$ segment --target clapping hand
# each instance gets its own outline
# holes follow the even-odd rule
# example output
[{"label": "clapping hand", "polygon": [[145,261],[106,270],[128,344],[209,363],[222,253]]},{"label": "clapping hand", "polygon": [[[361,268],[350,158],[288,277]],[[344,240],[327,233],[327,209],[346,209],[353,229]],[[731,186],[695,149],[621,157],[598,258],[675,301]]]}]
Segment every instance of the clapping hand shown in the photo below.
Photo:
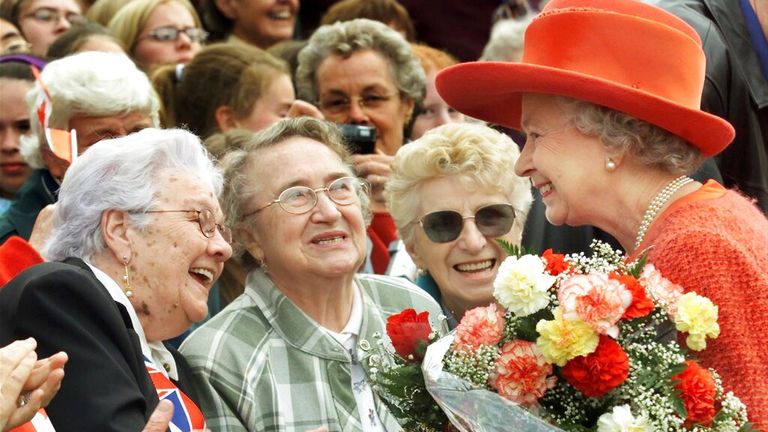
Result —
[{"label": "clapping hand", "polygon": [[46,406],[54,396],[60,387],[64,374],[63,368],[68,359],[66,354],[62,352],[53,355],[46,359],[38,360],[35,351],[38,343],[32,338],[16,341],[0,349],[0,429],[6,431],[18,426],[32,419],[39,408]]}]

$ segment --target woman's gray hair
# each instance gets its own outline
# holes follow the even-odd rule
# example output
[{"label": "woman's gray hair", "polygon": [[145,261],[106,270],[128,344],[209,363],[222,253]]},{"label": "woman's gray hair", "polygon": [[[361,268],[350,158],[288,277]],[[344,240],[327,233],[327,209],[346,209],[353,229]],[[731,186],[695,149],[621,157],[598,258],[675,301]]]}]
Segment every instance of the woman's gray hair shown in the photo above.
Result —
[{"label": "woman's gray hair", "polygon": [[529,14],[513,19],[505,19],[497,21],[492,28],[490,38],[484,47],[479,61],[498,61],[517,62],[521,61],[524,47],[524,35],[527,28],[534,16],[533,14]]},{"label": "woman's gray hair", "polygon": [[383,55],[390,65],[390,71],[398,88],[405,97],[419,104],[424,99],[426,78],[419,61],[413,53],[409,44],[401,34],[380,22],[367,19],[356,19],[322,26],[316,30],[298,56],[298,66],[295,79],[299,98],[314,103],[319,100],[317,76],[318,67],[327,58],[333,55],[339,55],[345,58],[351,56],[354,52],[371,49]]},{"label": "woman's gray hair", "polygon": [[193,174],[210,187],[218,196],[221,192],[223,180],[220,172],[215,168],[201,142],[195,135],[180,129],[145,129],[124,137],[101,141],[91,147],[69,167],[62,184],[53,217],[53,234],[42,251],[47,260],[59,260],[69,257],[88,258],[106,247],[101,232],[100,220],[103,212],[112,209],[128,212],[131,222],[143,229],[151,219],[144,212],[153,208],[160,190],[167,185],[158,183],[158,177],[165,169],[177,170]]},{"label": "woman's gray hair", "polygon": [[514,165],[520,154],[519,148],[510,137],[482,124],[472,123],[450,123],[430,130],[418,139],[398,149],[392,164],[392,173],[386,185],[384,193],[387,207],[397,227],[401,238],[407,243],[413,240],[416,219],[421,216],[422,186],[429,180],[444,177],[456,177],[470,186],[488,190],[497,190],[505,195],[515,210],[515,221],[512,229],[521,235],[528,214],[532,198],[529,180],[514,174]]},{"label": "woman's gray hair", "polygon": [[578,131],[585,135],[598,137],[612,154],[630,154],[644,165],[662,169],[673,175],[690,174],[700,167],[706,158],[702,153],[682,138],[659,127],[624,113],[584,101],[559,96],[555,96],[565,107],[571,121]]},{"label": "woman's gray hair", "polygon": [[[78,116],[101,117],[123,115],[137,112],[146,113],[155,127],[159,125],[159,102],[148,78],[125,54],[101,52],[82,52],[48,63],[41,73],[41,78],[51,97],[51,113],[48,127],[69,130],[69,119]],[[41,145],[46,145],[45,137],[38,118],[36,104],[44,91],[38,83],[27,93],[27,104],[30,115],[30,126],[33,133],[21,138],[21,152],[25,160],[34,168],[46,168],[39,150]]]},{"label": "woman's gray hair", "polygon": [[[243,255],[244,246],[240,240],[240,231],[249,227],[243,216],[246,205],[262,186],[257,179],[249,175],[253,171],[253,167],[259,163],[259,153],[287,140],[294,137],[304,137],[324,144],[339,156],[350,175],[355,176],[355,169],[339,128],[333,123],[306,116],[302,117],[285,119],[255,134],[237,150],[231,151],[219,162],[224,174],[224,189],[220,200],[222,209],[226,216],[226,224],[232,228],[234,234],[233,257],[238,258]],[[370,200],[365,190],[361,190],[360,197],[362,212],[367,225],[371,219]],[[274,167],[274,169],[290,169],[290,167]]]}]

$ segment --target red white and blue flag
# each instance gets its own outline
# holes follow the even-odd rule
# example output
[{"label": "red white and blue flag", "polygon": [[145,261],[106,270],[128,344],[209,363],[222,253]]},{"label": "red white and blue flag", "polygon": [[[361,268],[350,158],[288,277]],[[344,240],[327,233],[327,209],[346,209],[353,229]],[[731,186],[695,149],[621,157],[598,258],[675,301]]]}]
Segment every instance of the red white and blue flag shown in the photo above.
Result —
[{"label": "red white and blue flag", "polygon": [[35,415],[32,420],[22,425],[10,430],[10,432],[56,432],[44,409],[41,408]]},{"label": "red white and blue flag", "polygon": [[204,418],[200,410],[194,402],[185,394],[145,356],[145,365],[152,381],[157,391],[158,396],[160,400],[168,400],[172,402],[174,406],[173,416],[169,427],[172,432],[188,432],[202,430],[206,428]]}]

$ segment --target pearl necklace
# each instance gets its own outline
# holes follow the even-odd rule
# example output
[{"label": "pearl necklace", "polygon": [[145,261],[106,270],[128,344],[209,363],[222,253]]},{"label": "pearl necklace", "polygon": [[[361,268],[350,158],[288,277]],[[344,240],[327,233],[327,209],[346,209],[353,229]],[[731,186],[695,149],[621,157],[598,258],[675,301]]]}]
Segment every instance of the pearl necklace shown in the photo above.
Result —
[{"label": "pearl necklace", "polygon": [[635,250],[639,247],[643,240],[649,227],[660,211],[671,197],[683,186],[693,181],[690,177],[683,175],[673,180],[664,187],[652,200],[645,212],[638,231],[634,245]]}]

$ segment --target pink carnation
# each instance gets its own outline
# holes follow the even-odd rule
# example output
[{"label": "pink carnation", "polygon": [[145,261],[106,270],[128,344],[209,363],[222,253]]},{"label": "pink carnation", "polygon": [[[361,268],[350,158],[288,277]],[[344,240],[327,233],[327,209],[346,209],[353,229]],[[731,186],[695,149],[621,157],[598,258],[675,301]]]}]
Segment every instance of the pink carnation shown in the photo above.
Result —
[{"label": "pink carnation", "polygon": [[640,283],[645,287],[647,291],[655,302],[663,304],[665,309],[670,316],[674,316],[677,308],[677,302],[684,292],[683,288],[679,285],[675,284],[663,277],[661,273],[651,264],[646,264],[643,269],[639,279]]},{"label": "pink carnation", "polygon": [[622,283],[608,278],[604,273],[591,273],[586,275],[576,275],[565,280],[561,283],[558,294],[559,301],[563,309],[563,317],[568,320],[580,320],[585,322],[601,334],[606,334],[614,338],[618,337],[618,328],[616,324],[632,302],[632,294]]},{"label": "pink carnation", "polygon": [[551,364],[547,363],[536,347],[535,343],[522,340],[512,340],[503,346],[500,357],[496,360],[496,364],[489,377],[489,384],[502,396],[514,402],[528,406],[533,406],[544,394],[548,389],[553,388],[556,382],[556,377],[552,375],[553,368]]},{"label": "pink carnation", "polygon": [[497,345],[503,336],[504,320],[504,315],[494,304],[484,307],[477,307],[466,312],[456,329],[456,333],[453,345],[453,350],[473,351],[483,345],[490,346]]}]

